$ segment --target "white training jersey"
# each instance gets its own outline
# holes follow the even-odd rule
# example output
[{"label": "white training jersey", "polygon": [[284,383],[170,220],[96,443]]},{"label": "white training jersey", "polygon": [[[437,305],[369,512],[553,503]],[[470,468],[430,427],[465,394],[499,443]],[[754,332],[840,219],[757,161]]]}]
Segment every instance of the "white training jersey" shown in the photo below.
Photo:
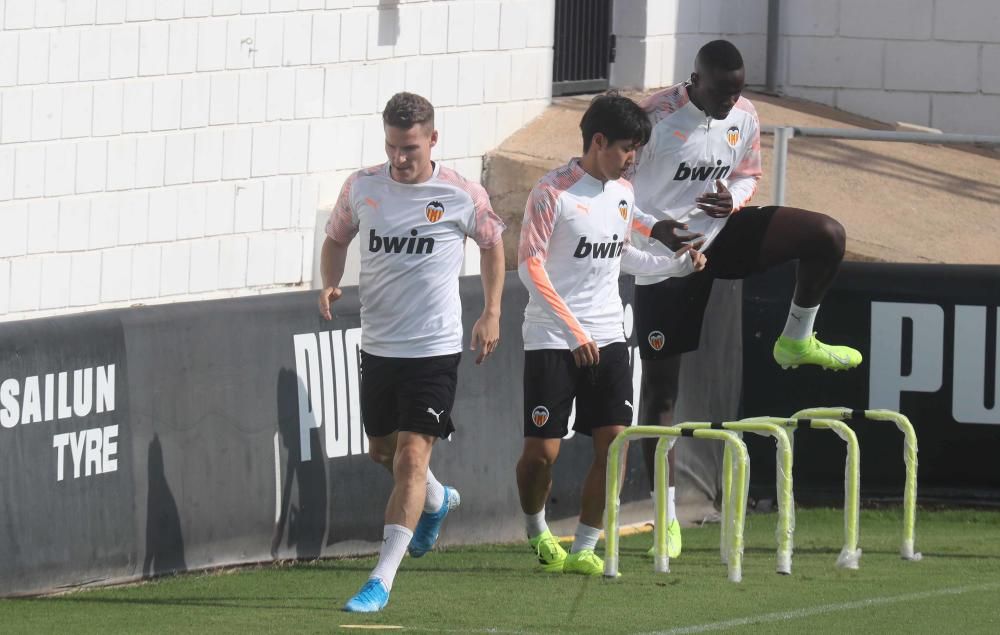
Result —
[{"label": "white training jersey", "polygon": [[483,250],[499,242],[505,226],[493,211],[486,191],[479,185],[467,180],[454,171],[436,164],[430,180],[417,184],[403,184],[392,179],[387,163],[355,172],[346,181],[326,225],[327,236],[346,245],[360,232],[360,283],[362,350],[378,356],[413,358],[452,354],[462,351],[462,331],[459,275],[463,261],[465,237],[470,235]]},{"label": "white training jersey", "polygon": [[547,173],[532,190],[526,205],[519,246],[519,277],[530,292],[522,330],[525,349],[575,349],[592,340],[599,346],[625,341],[623,326],[624,311],[619,292],[619,272],[683,276],[694,271],[689,254],[658,256],[635,249],[631,244],[630,229],[647,238],[656,220],[636,208],[631,184],[623,179],[603,183],[586,172],[575,158],[569,164]]},{"label": "white training jersey", "polygon": [[[715,179],[721,179],[732,194],[735,213],[749,202],[756,189],[761,174],[760,127],[756,111],[750,101],[741,97],[725,119],[717,120],[708,116],[690,101],[686,84],[678,84],[650,96],[641,103],[653,125],[650,140],[639,152],[629,177],[636,191],[636,202],[641,209],[658,219],[672,219],[688,224],[689,231],[703,233],[706,249],[726,224],[728,218],[716,219],[697,208],[696,199],[702,194],[715,191]],[[663,276],[637,276],[636,284],[652,284],[663,280]],[[652,253],[665,254],[670,251],[657,242],[647,247]]]}]

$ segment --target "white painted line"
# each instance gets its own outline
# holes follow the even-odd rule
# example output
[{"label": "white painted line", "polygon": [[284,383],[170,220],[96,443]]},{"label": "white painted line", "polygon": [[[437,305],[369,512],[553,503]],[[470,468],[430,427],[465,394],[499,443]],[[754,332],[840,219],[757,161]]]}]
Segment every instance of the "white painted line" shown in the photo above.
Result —
[{"label": "white painted line", "polygon": [[415,627],[406,627],[406,631],[419,632],[448,633],[455,633],[468,634],[472,633],[477,634],[508,635],[529,635],[532,631],[514,630],[505,630],[498,628],[468,629],[447,629],[437,628]]},{"label": "white painted line", "polygon": [[781,622],[819,615],[920,600],[936,597],[961,594],[996,589],[1000,589],[1000,582],[973,586],[955,587],[900,595],[871,598],[850,602],[823,605],[729,620],[683,627],[662,631],[651,632],[643,635],[677,635],[706,632],[771,622]]}]

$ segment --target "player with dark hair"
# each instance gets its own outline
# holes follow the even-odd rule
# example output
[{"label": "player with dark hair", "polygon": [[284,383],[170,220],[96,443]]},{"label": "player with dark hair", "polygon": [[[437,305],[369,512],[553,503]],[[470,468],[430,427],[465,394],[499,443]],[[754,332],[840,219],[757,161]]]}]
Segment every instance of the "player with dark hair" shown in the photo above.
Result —
[{"label": "player with dark hair", "polygon": [[[636,148],[649,139],[650,124],[640,106],[623,96],[597,96],[581,120],[585,155],[549,173],[533,188],[526,206],[519,247],[519,276],[530,292],[522,329],[525,349],[524,379],[523,450],[515,472],[529,541],[544,571],[600,575],[604,566],[595,548],[602,523],[606,459],[610,442],[634,419],[631,365],[623,329],[623,307],[619,292],[619,271],[652,275],[685,275],[704,266],[704,256],[690,247],[683,247],[673,231],[679,224],[669,220],[657,222],[637,209],[631,185],[621,177],[634,158]],[[574,397],[576,401],[575,432],[593,437],[594,457],[583,484],[579,524],[570,554],[565,552],[546,525],[544,507],[552,486],[552,470],[568,428]],[[631,243],[632,229],[646,242],[651,235],[672,245],[679,253],[658,256],[635,249]]]},{"label": "player with dark hair", "polygon": [[459,274],[464,258],[466,236],[473,238],[480,249],[485,308],[473,328],[470,349],[479,351],[476,364],[483,362],[498,344],[500,305],[505,270],[501,234],[505,226],[494,213],[484,188],[431,161],[431,148],[437,143],[433,107],[424,97],[401,92],[390,99],[383,113],[387,163],[353,173],[346,181],[327,224],[321,259],[323,287],[318,299],[321,316],[331,320],[331,304],[338,299],[349,244],[358,233],[362,233],[360,285],[362,339],[361,346],[361,413],[372,459],[392,472],[394,485],[386,507],[383,540],[378,563],[361,590],[343,607],[350,612],[377,612],[385,606],[399,565],[407,549],[413,557],[420,557],[433,547],[445,516],[460,503],[459,492],[438,482],[428,467],[434,442],[455,430],[451,415],[457,384],[457,372],[462,345],[462,310],[459,294]]},{"label": "player with dark hair", "polygon": [[[754,106],[741,95],[745,84],[745,69],[740,51],[727,40],[714,40],[700,48],[690,80],[651,95],[642,104],[653,127],[649,142],[641,149],[631,179],[636,191],[636,204],[658,219],[670,219],[687,224],[692,231],[703,235],[708,263],[704,271],[686,278],[666,279],[661,276],[637,276],[635,297],[636,323],[643,369],[640,402],[641,420],[646,424],[672,425],[678,390],[681,354],[698,348],[704,312],[714,279],[741,279],[795,259],[798,263],[796,285],[785,328],[775,343],[772,357],[784,368],[812,365],[834,370],[854,369],[863,359],[854,348],[824,344],[813,334],[813,323],[820,304],[839,267],[845,251],[845,231],[841,224],[825,214],[784,206],[748,207],[761,175],[760,126]],[[673,486],[668,497],[668,545],[670,557],[676,558],[681,552],[681,536],[674,509]],[[651,485],[655,440],[644,442],[644,456]],[[661,246],[649,245],[650,252],[662,252]]]}]

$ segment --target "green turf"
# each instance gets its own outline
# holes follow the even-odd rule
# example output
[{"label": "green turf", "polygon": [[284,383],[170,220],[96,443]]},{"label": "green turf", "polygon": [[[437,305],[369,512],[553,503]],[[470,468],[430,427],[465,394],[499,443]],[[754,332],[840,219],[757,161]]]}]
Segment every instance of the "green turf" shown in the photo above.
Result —
[{"label": "green turf", "polygon": [[644,553],[652,541],[649,534],[622,539],[620,581],[534,572],[532,556],[524,545],[500,545],[445,550],[417,560],[405,559],[387,609],[376,615],[347,614],[337,610],[364,581],[375,559],[350,559],[179,576],[131,586],[79,592],[56,597],[0,601],[0,630],[7,632],[338,632],[341,625],[399,625],[418,632],[573,633],[661,632],[734,620],[705,631],[690,629],[684,632],[936,633],[1000,633],[1000,513],[983,511],[922,511],[918,514],[917,547],[925,555],[921,562],[904,562],[898,556],[901,523],[899,509],[861,513],[861,570],[837,570],[834,565],[842,538],[842,513],[832,510],[803,510],[798,513],[793,576],[774,574],[774,514],[748,517],[743,583],[729,583],[718,555],[719,525],[684,530],[684,555],[671,562],[671,574],[655,574]]}]

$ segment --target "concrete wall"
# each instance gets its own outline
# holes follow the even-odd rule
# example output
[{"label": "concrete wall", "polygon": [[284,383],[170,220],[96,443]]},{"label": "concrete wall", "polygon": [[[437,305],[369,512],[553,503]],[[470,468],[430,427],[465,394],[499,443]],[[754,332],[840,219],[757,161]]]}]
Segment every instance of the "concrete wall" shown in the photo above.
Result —
[{"label": "concrete wall", "polygon": [[784,0],[783,4],[781,81],[784,93],[800,96],[883,121],[903,121],[936,127],[951,132],[1000,135],[1000,10],[997,0],[882,0],[876,3],[863,0]]},{"label": "concrete wall", "polygon": [[[951,132],[1000,135],[1000,1],[984,0],[783,0],[778,83],[780,91],[888,122],[903,121],[936,127]],[[767,0],[615,0],[614,30],[618,38],[618,59],[612,70],[613,86],[647,88],[669,85],[685,79],[691,71],[694,54],[703,43],[722,36],[739,46],[747,63],[749,85],[758,86],[765,84]]]},{"label": "concrete wall", "polygon": [[380,110],[390,95],[403,88],[428,96],[438,108],[438,127],[443,136],[435,158],[478,181],[482,155],[539,113],[551,99],[552,0],[0,0],[0,301],[0,321],[141,303],[210,298],[309,287],[313,277],[319,208],[331,204],[349,171],[384,160]]},{"label": "concrete wall", "polygon": [[611,84],[616,87],[647,88],[672,85],[687,78],[693,69],[693,61],[698,49],[706,42],[721,38],[729,39],[741,49],[747,66],[749,84],[763,84],[766,58],[767,0],[614,0],[613,27],[617,42],[617,56],[611,72]]}]

